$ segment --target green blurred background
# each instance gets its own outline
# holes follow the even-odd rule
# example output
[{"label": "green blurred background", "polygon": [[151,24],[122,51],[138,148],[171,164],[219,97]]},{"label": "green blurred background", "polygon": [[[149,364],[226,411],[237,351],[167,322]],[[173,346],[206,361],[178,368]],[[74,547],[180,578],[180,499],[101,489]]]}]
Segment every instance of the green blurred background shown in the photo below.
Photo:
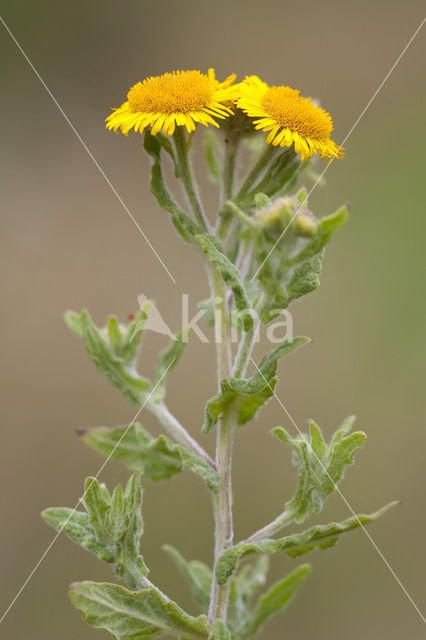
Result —
[{"label": "green blurred background", "polygon": [[[103,459],[80,443],[74,431],[78,426],[127,424],[134,412],[96,371],[79,340],[64,327],[62,312],[87,306],[99,325],[111,311],[124,319],[136,309],[138,292],[155,298],[165,319],[175,329],[180,324],[180,295],[189,291],[193,305],[206,295],[205,277],[196,253],[182,244],[148,191],[148,159],[141,153],[139,136],[115,136],[103,129],[108,107],[120,105],[130,85],[145,77],[174,69],[215,67],[219,77],[257,73],[270,83],[288,84],[320,99],[335,119],[335,141],[342,140],[421,21],[422,2],[317,2],[192,0],[35,2],[1,2],[2,16],[175,277],[174,286],[3,27],[0,31],[2,69],[1,156],[3,313],[2,422],[0,461],[1,496],[1,610],[6,608],[55,534],[38,516],[45,506],[76,504],[85,477],[98,471]],[[282,363],[279,396],[300,427],[314,417],[329,435],[347,413],[358,414],[357,427],[366,430],[370,439],[343,483],[343,493],[356,511],[370,511],[397,497],[403,504],[368,530],[417,605],[424,606],[424,502],[425,262],[424,257],[425,87],[421,80],[426,38],[423,28],[347,142],[347,159],[333,163],[327,173],[327,186],[317,188],[310,202],[317,214],[329,213],[348,199],[352,205],[351,220],[328,249],[320,290],[293,307],[296,334],[311,335],[314,343]],[[421,639],[423,630],[421,619],[365,534],[361,530],[344,538],[334,550],[312,554],[313,574],[294,604],[264,630],[263,638],[335,639]],[[199,479],[184,473],[166,484],[145,486],[143,551],[154,581],[194,614],[186,586],[160,546],[173,543],[185,556],[212,561],[212,519],[209,499]],[[67,584],[76,579],[114,579],[107,568],[61,535],[0,627],[0,637],[19,640],[84,640],[107,635],[87,628],[66,599]],[[295,478],[288,453],[267,434],[277,423],[293,430],[279,404],[273,398],[258,420],[237,432],[234,470],[236,538],[241,539],[276,515],[294,488]],[[193,435],[198,435],[204,403],[215,391],[214,351],[194,338],[178,371],[171,375],[168,403]],[[152,334],[144,345],[144,372],[152,372],[155,356],[166,340]],[[349,511],[338,496],[331,498],[320,519],[345,518]],[[129,475],[118,463],[110,462],[101,476],[110,486]],[[279,578],[294,565],[290,559],[276,558],[271,577]],[[143,423],[156,431],[155,422],[147,415]]]}]

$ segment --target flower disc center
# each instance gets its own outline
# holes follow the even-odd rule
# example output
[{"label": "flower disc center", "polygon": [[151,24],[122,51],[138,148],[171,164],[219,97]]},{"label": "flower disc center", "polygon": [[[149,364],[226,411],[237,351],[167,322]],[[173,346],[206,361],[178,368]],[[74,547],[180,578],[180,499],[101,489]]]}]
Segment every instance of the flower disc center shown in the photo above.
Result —
[{"label": "flower disc center", "polygon": [[299,95],[299,91],[286,87],[271,87],[266,90],[262,100],[262,106],[271,118],[274,118],[281,127],[287,128],[296,133],[304,137],[310,137],[316,139],[328,138],[333,130],[333,125],[331,117],[326,111],[315,105],[311,102],[310,98],[304,98]]},{"label": "flower disc center", "polygon": [[211,80],[205,75],[198,71],[183,71],[150,78],[138,83],[131,88],[127,96],[131,110],[137,112],[184,113],[200,110],[211,100],[214,90]]}]

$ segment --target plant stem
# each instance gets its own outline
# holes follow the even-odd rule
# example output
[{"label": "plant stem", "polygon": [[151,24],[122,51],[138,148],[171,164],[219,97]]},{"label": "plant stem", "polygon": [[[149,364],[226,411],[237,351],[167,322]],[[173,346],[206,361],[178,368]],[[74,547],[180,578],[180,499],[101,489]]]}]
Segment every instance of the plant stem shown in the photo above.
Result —
[{"label": "plant stem", "polygon": [[216,464],[202,447],[192,437],[181,424],[177,419],[169,410],[165,404],[156,402],[149,399],[145,406],[159,421],[173,438],[179,443],[187,447],[207,462],[212,468],[216,470]]},{"label": "plant stem", "polygon": [[[222,209],[225,201],[232,199],[235,174],[236,157],[240,138],[239,132],[231,131],[225,143],[225,159],[222,180],[222,191],[221,195]],[[222,241],[226,238],[232,219],[228,211],[228,214],[220,217],[216,232],[217,235]]]},{"label": "plant stem", "polygon": [[125,564],[123,574],[123,578],[129,587],[132,589],[142,590],[143,589],[152,589],[156,591],[168,602],[170,602],[170,598],[165,594],[148,579],[136,566],[134,562],[130,562]]},{"label": "plant stem", "polygon": [[234,131],[231,131],[228,138],[225,142],[226,146],[223,176],[222,201],[223,202],[232,198],[233,189],[235,173],[236,158],[238,146],[240,138],[239,133]]},{"label": "plant stem", "polygon": [[236,199],[237,201],[245,196],[249,192],[253,185],[253,184],[268,164],[272,158],[277,148],[272,145],[267,145],[267,147],[247,177],[239,191]]},{"label": "plant stem", "polygon": [[232,458],[233,434],[236,421],[235,410],[224,411],[218,430],[217,447],[217,462],[220,481],[220,489],[218,495],[215,499],[215,558],[208,620],[212,626],[217,619],[226,622],[230,583],[219,585],[215,577],[216,566],[219,559],[226,550],[232,546],[233,542],[232,490]]},{"label": "plant stem", "polygon": [[285,511],[276,518],[276,519],[261,529],[256,532],[244,542],[249,543],[257,542],[262,539],[269,538],[277,533],[288,524],[292,521],[294,517],[294,513],[290,511]]},{"label": "plant stem", "polygon": [[251,228],[257,228],[256,222],[252,217],[248,215],[239,207],[231,200],[227,200],[224,206],[244,223]]},{"label": "plant stem", "polygon": [[[222,553],[233,544],[232,492],[232,481],[231,477],[233,434],[235,422],[235,416],[233,408],[223,412],[217,431],[216,463],[220,481],[220,486],[218,494],[214,500],[215,534],[215,546],[214,569]],[[231,360],[230,354],[229,317],[226,302],[226,288],[220,275],[212,268],[211,273],[211,285],[216,307],[216,320],[219,324],[219,331],[216,337],[218,382],[230,374]],[[214,576],[213,578],[208,619],[213,626],[216,620],[226,621],[229,592],[229,584],[220,586]]]},{"label": "plant stem", "polygon": [[177,157],[177,161],[179,172],[179,177],[181,180],[190,205],[196,219],[205,230],[210,230],[210,226],[204,211],[196,188],[194,183],[192,166],[189,158],[187,140],[183,126],[178,126],[175,131],[173,136]]},{"label": "plant stem", "polygon": [[232,373],[233,377],[239,378],[244,377],[253,349],[258,325],[254,318],[252,327],[246,332],[244,334],[241,340],[233,368]]}]

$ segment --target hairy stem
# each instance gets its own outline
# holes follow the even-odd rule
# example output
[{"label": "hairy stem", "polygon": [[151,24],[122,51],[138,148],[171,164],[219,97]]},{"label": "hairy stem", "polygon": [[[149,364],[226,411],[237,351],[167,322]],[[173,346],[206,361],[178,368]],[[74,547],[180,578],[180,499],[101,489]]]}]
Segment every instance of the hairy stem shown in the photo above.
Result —
[{"label": "hairy stem", "polygon": [[[232,482],[231,478],[233,434],[235,422],[235,412],[231,409],[224,412],[218,425],[217,434],[216,463],[220,481],[219,493],[214,499],[215,535],[215,550],[214,565],[216,568],[217,561],[226,549],[232,546],[233,538],[232,499]],[[216,271],[212,270],[211,275],[211,285],[216,307],[216,326],[219,330],[216,335],[218,382],[230,374],[231,360],[230,353],[229,316],[226,301],[226,289],[221,277]],[[220,586],[213,577],[208,619],[212,625],[217,620],[226,621],[227,608],[229,595],[229,584]]]},{"label": "hairy stem", "polygon": [[192,210],[196,219],[205,230],[210,230],[210,226],[206,216],[196,187],[194,182],[193,171],[188,152],[188,146],[186,137],[184,127],[178,126],[175,131],[173,136],[177,158],[177,163],[179,171],[179,177],[182,182],[184,190]]},{"label": "hairy stem", "polygon": [[252,217],[248,215],[239,207],[231,200],[228,200],[225,204],[229,211],[238,218],[245,224],[250,228],[254,228],[255,229],[257,225],[255,221]]},{"label": "hairy stem", "polygon": [[206,461],[212,468],[216,470],[216,464],[202,447],[192,437],[181,424],[177,419],[169,410],[165,404],[156,402],[152,400],[148,400],[146,407],[159,421],[173,438],[179,443],[188,448]]},{"label": "hairy stem", "polygon": [[[239,132],[230,132],[228,139],[225,142],[225,159],[222,180],[222,191],[221,196],[222,208],[225,201],[232,199],[235,175],[235,170],[237,153],[240,137]],[[227,215],[220,216],[216,232],[217,236],[223,241],[227,236],[232,219],[228,211]]]},{"label": "hairy stem", "polygon": [[254,346],[257,328],[257,324],[255,320],[252,327],[243,335],[239,345],[237,356],[236,356],[232,372],[232,376],[238,378],[244,377]]},{"label": "hairy stem", "polygon": [[232,198],[233,189],[235,174],[236,159],[240,135],[236,132],[230,132],[229,136],[226,140],[225,158],[223,176],[222,202]]}]

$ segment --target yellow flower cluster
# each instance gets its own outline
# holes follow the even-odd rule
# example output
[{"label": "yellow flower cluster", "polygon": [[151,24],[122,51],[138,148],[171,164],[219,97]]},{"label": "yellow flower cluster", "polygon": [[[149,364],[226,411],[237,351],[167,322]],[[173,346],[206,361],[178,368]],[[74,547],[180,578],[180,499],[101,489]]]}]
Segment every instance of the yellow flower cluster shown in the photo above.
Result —
[{"label": "yellow flower cluster", "polygon": [[235,73],[222,82],[217,81],[213,68],[206,75],[197,70],[176,71],[147,79],[134,85],[127,94],[127,100],[106,118],[107,128],[116,132],[120,129],[126,136],[132,129],[141,133],[149,126],[153,135],[162,130],[165,135],[173,135],[176,126],[185,126],[188,132],[193,132],[197,124],[219,126],[217,119],[222,120],[233,115],[233,109],[239,109],[252,119],[254,128],[269,133],[265,141],[275,146],[288,147],[294,146],[295,153],[300,153],[302,161],[317,153],[324,158],[341,158],[345,154],[342,148],[329,138],[334,127],[330,114],[313,103],[311,99],[300,96],[299,91],[286,86],[269,86],[256,76],[247,76],[243,82],[235,84]]}]

